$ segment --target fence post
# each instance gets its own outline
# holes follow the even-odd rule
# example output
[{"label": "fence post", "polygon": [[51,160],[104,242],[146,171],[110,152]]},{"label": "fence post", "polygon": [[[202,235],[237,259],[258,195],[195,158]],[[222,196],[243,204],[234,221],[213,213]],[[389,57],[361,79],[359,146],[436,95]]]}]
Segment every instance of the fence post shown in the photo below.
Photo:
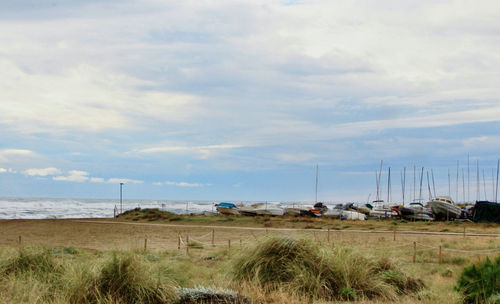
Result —
[{"label": "fence post", "polygon": [[186,251],[186,255],[190,254],[189,253],[189,237],[190,236],[186,235],[186,245],[185,243]]},{"label": "fence post", "polygon": [[178,233],[178,250],[180,250],[181,246],[181,237],[179,231]]},{"label": "fence post", "polygon": [[466,236],[466,228],[464,225],[463,230],[463,238],[467,237]]},{"label": "fence post", "polygon": [[146,253],[147,249],[147,241],[148,241],[147,237],[145,237],[144,242],[144,250]]},{"label": "fence post", "polygon": [[18,239],[19,246],[20,245],[22,244],[22,236],[19,236]]},{"label": "fence post", "polygon": [[442,264],[442,247],[440,244],[439,249],[439,264]]},{"label": "fence post", "polygon": [[416,263],[416,243],[414,240],[413,245],[413,250],[414,248],[413,253],[413,263]]},{"label": "fence post", "polygon": [[242,246],[242,240],[241,239],[239,240],[240,244],[240,249]]},{"label": "fence post", "polygon": [[215,229],[212,229],[212,234],[211,241],[212,247],[215,247],[215,240],[214,242],[215,238]]},{"label": "fence post", "polygon": [[330,228],[328,228],[327,235],[327,242],[330,243]]},{"label": "fence post", "polygon": [[394,227],[393,236],[393,241],[396,241],[396,230]]}]

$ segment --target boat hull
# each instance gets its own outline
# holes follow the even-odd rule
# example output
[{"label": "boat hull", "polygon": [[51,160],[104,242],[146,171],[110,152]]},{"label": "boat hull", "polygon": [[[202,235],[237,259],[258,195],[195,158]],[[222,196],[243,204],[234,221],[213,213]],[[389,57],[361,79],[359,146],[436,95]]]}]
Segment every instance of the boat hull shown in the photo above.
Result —
[{"label": "boat hull", "polygon": [[227,207],[217,206],[216,208],[219,213],[226,215],[238,215],[241,213],[235,208],[231,208]]},{"label": "boat hull", "polygon": [[439,201],[432,201],[428,203],[434,215],[438,218],[451,218],[449,219],[459,218],[461,213],[461,209],[457,206],[453,204],[448,203]]}]

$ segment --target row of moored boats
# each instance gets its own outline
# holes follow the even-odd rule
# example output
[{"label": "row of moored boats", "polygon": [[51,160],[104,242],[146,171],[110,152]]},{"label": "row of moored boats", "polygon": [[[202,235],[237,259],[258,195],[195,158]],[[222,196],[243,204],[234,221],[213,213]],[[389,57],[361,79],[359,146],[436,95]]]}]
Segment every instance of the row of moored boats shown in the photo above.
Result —
[{"label": "row of moored boats", "polygon": [[218,212],[225,215],[262,216],[313,216],[352,220],[359,220],[387,218],[398,218],[410,220],[418,220],[431,221],[437,219],[453,220],[464,216],[467,212],[456,205],[449,196],[440,196],[431,200],[425,205],[420,202],[415,202],[403,205],[395,203],[385,203],[382,201],[374,201],[373,203],[361,204],[350,203],[337,205],[328,207],[324,203],[318,202],[312,206],[302,205],[296,205],[288,206],[278,202],[270,202],[247,205],[240,203],[222,202],[215,205]]}]

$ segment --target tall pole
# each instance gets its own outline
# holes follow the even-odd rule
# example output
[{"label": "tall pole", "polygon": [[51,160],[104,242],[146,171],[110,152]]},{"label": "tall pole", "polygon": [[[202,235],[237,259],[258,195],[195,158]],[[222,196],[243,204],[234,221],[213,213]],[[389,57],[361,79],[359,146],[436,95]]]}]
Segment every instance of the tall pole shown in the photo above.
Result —
[{"label": "tall pole", "polygon": [[414,173],[413,178],[414,176],[413,191],[413,201],[411,202],[415,202],[416,196],[416,167],[414,164],[414,171],[413,171]]},{"label": "tall pole", "polygon": [[424,167],[422,167],[420,177],[420,182],[419,197],[419,202],[423,201],[422,200],[422,189],[423,175]]},{"label": "tall pole", "polygon": [[381,176],[383,164],[383,160],[381,160],[380,164],[380,168],[378,173],[377,186],[377,200],[381,200],[380,186],[381,180]]},{"label": "tall pole", "polygon": [[433,186],[433,190],[434,196],[433,194],[434,198],[436,195],[435,184],[433,170],[431,167],[432,180]]},{"label": "tall pole", "polygon": [[450,170],[448,167],[448,196],[452,197],[451,196],[451,183],[450,174]]},{"label": "tall pole", "polygon": [[388,204],[390,202],[391,186],[390,188],[391,184],[391,169],[389,166],[388,171],[388,187],[387,200]]},{"label": "tall pole", "polygon": [[455,198],[458,203],[459,200],[458,194],[459,192],[459,160],[457,160],[457,164],[456,177],[456,198]]},{"label": "tall pole", "polygon": [[429,176],[429,172],[427,171],[426,171],[427,179],[428,186],[429,200],[432,200],[432,194],[430,186]]},{"label": "tall pole", "polygon": [[404,207],[405,200],[405,196],[406,180],[406,167],[404,167],[404,169],[402,173],[402,179],[401,177],[402,185],[402,193],[403,205]]},{"label": "tall pole", "polygon": [[479,201],[480,199],[480,186],[479,169],[479,162],[477,158],[476,163],[476,196],[476,201]]},{"label": "tall pole", "polygon": [[497,162],[497,172],[496,177],[495,194],[495,202],[498,202],[497,198],[498,196],[498,182],[499,176],[500,162],[500,158]]},{"label": "tall pole", "polygon": [[483,185],[484,195],[484,199],[485,201],[489,200],[487,198],[486,185],[485,176],[485,172],[484,167],[482,171],[483,177]]},{"label": "tall pole", "polygon": [[122,188],[124,183],[120,183],[120,213],[123,213],[122,196]]},{"label": "tall pole", "polygon": [[494,200],[495,194],[495,180],[494,173],[495,169],[493,167],[492,170],[492,176],[491,174],[492,178],[491,180],[492,182],[492,201]]},{"label": "tall pole", "polygon": [[316,176],[315,191],[315,203],[317,203],[317,199],[318,183],[318,165],[317,163],[316,170]]},{"label": "tall pole", "polygon": [[467,202],[471,201],[470,200],[470,164],[469,160],[470,160],[469,154],[468,152],[467,159]]},{"label": "tall pole", "polygon": [[462,184],[463,188],[462,186],[463,190],[463,202],[465,203],[466,198],[465,189],[465,175],[464,168],[462,168]]}]

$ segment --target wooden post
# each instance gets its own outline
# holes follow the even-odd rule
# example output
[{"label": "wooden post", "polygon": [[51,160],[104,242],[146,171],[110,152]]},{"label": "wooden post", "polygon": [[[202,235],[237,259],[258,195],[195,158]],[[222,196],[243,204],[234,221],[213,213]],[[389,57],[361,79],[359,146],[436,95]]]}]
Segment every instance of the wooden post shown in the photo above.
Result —
[{"label": "wooden post", "polygon": [[18,239],[19,246],[20,245],[22,244],[22,236],[19,236]]},{"label": "wooden post", "polygon": [[215,247],[215,231],[216,230],[212,229],[212,234],[211,241],[212,247]]},{"label": "wooden post", "polygon": [[442,264],[442,247],[440,244],[439,249],[439,264]]},{"label": "wooden post", "polygon": [[116,218],[116,205],[114,208],[114,218]]},{"label": "wooden post", "polygon": [[327,235],[327,242],[330,243],[330,228],[328,228]]},{"label": "wooden post", "polygon": [[464,225],[463,230],[463,238],[467,237],[466,236],[466,228]]},{"label": "wooden post", "polygon": [[228,239],[228,249],[231,249],[231,241],[232,240]]},{"label": "wooden post", "polygon": [[266,228],[266,237],[268,234],[268,228]]},{"label": "wooden post", "polygon": [[186,245],[185,243],[186,251],[186,255],[190,254],[189,253],[189,237],[190,236],[186,235]]},{"label": "wooden post", "polygon": [[144,242],[144,250],[146,253],[147,249],[147,241],[148,241],[147,237],[145,237]]},{"label": "wooden post", "polygon": [[240,249],[242,246],[242,240],[241,239],[239,240],[240,244]]},{"label": "wooden post", "polygon": [[393,234],[393,241],[396,241],[396,229],[394,229]]},{"label": "wooden post", "polygon": [[413,252],[414,250],[413,255],[413,263],[416,263],[416,243],[414,240],[413,245],[413,250],[414,248]]},{"label": "wooden post", "polygon": [[182,249],[181,248],[181,237],[179,232],[178,234],[178,250]]}]

